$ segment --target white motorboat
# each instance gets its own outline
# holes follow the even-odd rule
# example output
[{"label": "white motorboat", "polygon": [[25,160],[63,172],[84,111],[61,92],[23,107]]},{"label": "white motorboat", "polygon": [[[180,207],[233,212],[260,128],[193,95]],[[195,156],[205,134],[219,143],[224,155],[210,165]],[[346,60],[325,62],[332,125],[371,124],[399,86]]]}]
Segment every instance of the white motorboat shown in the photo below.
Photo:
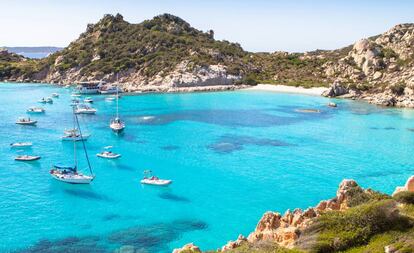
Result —
[{"label": "white motorboat", "polygon": [[82,94],[95,94],[99,93],[100,87],[106,83],[102,81],[90,81],[88,82],[82,82],[78,83],[77,87],[76,87],[79,93]]},{"label": "white motorboat", "polygon": [[38,100],[39,103],[47,103],[46,98],[40,98],[42,99]]},{"label": "white motorboat", "polygon": [[36,112],[36,114],[39,113],[44,113],[45,111],[45,109],[41,107],[29,107],[31,108],[27,109],[27,113],[35,114]]},{"label": "white motorboat", "polygon": [[110,159],[115,159],[121,157],[121,154],[114,153],[111,151],[104,151],[102,152],[97,154],[98,157]]},{"label": "white motorboat", "polygon": [[11,142],[10,147],[15,148],[19,148],[30,147],[32,146],[32,142],[15,142],[17,143],[12,143]]},{"label": "white motorboat", "polygon": [[147,170],[145,171],[144,172],[144,176],[142,180],[140,180],[140,183],[143,184],[159,186],[167,186],[172,183],[172,180],[160,179],[158,177],[150,175],[153,173],[151,171]]},{"label": "white motorboat", "polygon": [[14,158],[17,161],[33,161],[38,160],[42,157],[39,156],[25,155],[19,155]]},{"label": "white motorboat", "polygon": [[66,167],[62,166],[54,165],[50,171],[50,175],[55,179],[66,183],[77,184],[88,184],[92,182],[94,178],[94,176],[85,175],[77,172],[77,168],[75,167]]},{"label": "white motorboat", "polygon": [[117,84],[112,85],[110,84],[106,84],[108,85],[104,85],[100,88],[99,92],[102,94],[114,94],[119,92],[120,91],[122,92]]},{"label": "white motorboat", "polygon": [[52,97],[59,98],[59,94],[57,93],[52,93]]},{"label": "white motorboat", "polygon": [[95,114],[97,111],[97,109],[96,109],[84,104],[78,104],[75,109],[75,113],[78,114]]},{"label": "white motorboat", "polygon": [[97,154],[98,157],[110,159],[115,159],[121,157],[121,154],[119,154],[115,153],[110,150],[112,147],[113,146],[108,146],[103,148],[106,149],[106,150]]},{"label": "white motorboat", "polygon": [[86,141],[90,136],[89,134],[83,134],[81,135],[78,130],[79,129],[74,128],[74,129],[65,130],[64,132],[64,136],[61,137],[62,141],[82,141],[82,140]]},{"label": "white motorboat", "polygon": [[93,103],[93,99],[90,97],[86,97],[84,100],[85,103]]},{"label": "white motorboat", "polygon": [[125,124],[120,118],[116,117],[115,119],[111,120],[110,124],[110,128],[116,133],[118,133],[122,132],[125,128]]},{"label": "white motorboat", "polygon": [[108,96],[110,97],[106,97],[105,100],[108,101],[114,101],[116,98],[112,96]]},{"label": "white motorboat", "polygon": [[36,125],[37,121],[35,120],[33,120],[29,118],[24,118],[22,117],[18,119],[15,123],[21,125]]},{"label": "white motorboat", "polygon": [[47,97],[45,100],[47,104],[48,103],[52,104],[53,103],[53,99],[51,97]]},{"label": "white motorboat", "polygon": [[78,172],[77,165],[77,161],[76,142],[77,141],[73,140],[74,151],[73,153],[74,161],[74,166],[62,166],[54,165],[50,171],[50,175],[55,179],[62,182],[74,184],[88,184],[92,182],[95,177],[92,170],[89,160],[85,143],[82,137],[82,133],[80,127],[79,122],[75,113],[75,108],[73,108],[74,125],[71,132],[75,133],[79,132],[80,137],[82,141],[84,151],[88,166],[89,171],[91,175],[85,175]]},{"label": "white motorboat", "polygon": [[120,119],[119,114],[119,99],[118,88],[117,86],[116,103],[116,117],[110,121],[110,128],[116,133],[120,133],[124,130],[125,126],[125,123]]},{"label": "white motorboat", "polygon": [[82,95],[78,93],[73,93],[72,92],[71,97],[79,97]]}]

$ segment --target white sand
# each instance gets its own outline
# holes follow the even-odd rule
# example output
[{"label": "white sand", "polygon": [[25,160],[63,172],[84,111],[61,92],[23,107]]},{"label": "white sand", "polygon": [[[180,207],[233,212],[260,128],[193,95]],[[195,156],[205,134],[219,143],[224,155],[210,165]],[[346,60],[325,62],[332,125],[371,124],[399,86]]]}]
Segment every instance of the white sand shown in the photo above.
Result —
[{"label": "white sand", "polygon": [[323,87],[307,88],[290,86],[282,85],[262,84],[258,84],[258,85],[251,87],[250,87],[245,90],[268,91],[278,92],[289,93],[305,94],[309,95],[321,95],[324,91],[328,89],[329,88]]}]

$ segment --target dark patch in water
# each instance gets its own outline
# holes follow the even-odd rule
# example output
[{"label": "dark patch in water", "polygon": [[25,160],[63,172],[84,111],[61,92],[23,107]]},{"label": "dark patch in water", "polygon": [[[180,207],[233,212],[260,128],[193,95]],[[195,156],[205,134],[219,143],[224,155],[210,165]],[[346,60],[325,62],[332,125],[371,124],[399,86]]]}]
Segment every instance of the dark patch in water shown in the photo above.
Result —
[{"label": "dark patch in water", "polygon": [[99,237],[89,236],[85,237],[68,237],[60,240],[52,241],[45,239],[46,240],[41,240],[37,243],[29,248],[17,251],[15,252],[28,253],[65,253],[69,252],[86,253],[99,253],[108,252],[105,248],[99,245]]},{"label": "dark patch in water", "polygon": [[116,164],[116,167],[119,169],[131,171],[134,171],[134,168],[128,165],[122,164]]},{"label": "dark patch in water", "polygon": [[183,220],[179,220],[168,223],[158,223],[145,226],[138,226],[115,232],[108,236],[108,241],[112,243],[132,246],[137,249],[144,249],[150,252],[167,251],[169,250],[167,244],[180,238],[182,233],[198,230],[202,230],[207,228],[207,224],[201,221]]},{"label": "dark patch in water", "polygon": [[268,127],[272,126],[293,124],[305,120],[320,118],[327,115],[326,113],[311,114],[305,113],[294,113],[294,110],[290,110],[291,116],[282,116],[269,114],[262,110],[189,110],[185,111],[181,111],[167,114],[154,115],[144,120],[141,118],[146,116],[136,117],[130,120],[139,123],[137,124],[150,125],[163,125],[178,121],[193,121],[224,126],[255,127]]},{"label": "dark patch in water", "polygon": [[207,228],[206,222],[195,220],[176,220],[176,221],[165,223],[157,223],[146,225],[141,225],[120,230],[101,236],[95,236],[75,237],[71,236],[61,239],[52,241],[48,239],[38,241],[35,245],[15,252],[38,253],[52,253],[56,252],[61,253],[72,252],[83,253],[96,252],[100,253],[112,252],[123,245],[126,245],[135,252],[172,252],[168,245],[172,242],[180,239],[183,233],[199,230],[203,230]]},{"label": "dark patch in water", "polygon": [[414,132],[414,128],[407,128],[408,131]]},{"label": "dark patch in water", "polygon": [[91,200],[108,201],[110,201],[111,200],[107,197],[96,193],[91,191],[86,190],[74,189],[66,189],[63,191],[67,194],[78,197]]},{"label": "dark patch in water", "polygon": [[169,145],[160,147],[162,149],[168,151],[176,150],[179,149],[179,146],[172,145]]},{"label": "dark patch in water", "polygon": [[382,127],[384,128],[376,127],[370,127],[370,129],[375,130],[394,130],[397,128],[391,127]]},{"label": "dark patch in water", "polygon": [[120,217],[120,215],[114,214],[109,214],[102,217],[103,222],[104,221],[111,221],[117,219],[121,218]]},{"label": "dark patch in water", "polygon": [[271,139],[263,138],[259,138],[247,136],[231,135],[224,135],[216,142],[207,147],[218,153],[229,153],[243,149],[245,145],[268,146],[278,147],[283,146],[290,146],[291,144],[282,141]]},{"label": "dark patch in water", "polygon": [[163,192],[159,194],[158,193],[158,197],[160,197],[162,199],[168,200],[176,202],[190,202],[190,200],[188,198],[176,195],[172,193],[168,192]]}]

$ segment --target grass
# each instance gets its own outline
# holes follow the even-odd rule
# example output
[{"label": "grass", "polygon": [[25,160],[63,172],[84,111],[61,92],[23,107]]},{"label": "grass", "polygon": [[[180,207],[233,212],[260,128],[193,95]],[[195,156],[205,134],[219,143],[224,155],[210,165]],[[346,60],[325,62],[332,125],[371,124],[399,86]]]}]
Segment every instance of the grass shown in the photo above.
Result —
[{"label": "grass", "polygon": [[396,206],[396,201],[389,199],[385,200],[379,200],[369,201],[368,203],[359,205],[344,212],[332,211],[334,212],[328,212],[317,219],[314,224],[307,228],[301,237],[302,244],[301,247],[313,252],[334,252],[343,251],[355,247],[369,243],[371,239],[378,235],[391,231],[404,231],[412,226],[412,222],[407,216],[399,215]]},{"label": "grass", "polygon": [[[240,246],[234,249],[225,252],[234,253],[303,253],[305,252],[297,249],[289,249],[278,246],[277,245],[270,242],[261,242],[253,244],[246,242]],[[212,253],[216,251],[214,251],[208,251],[205,253]]]}]

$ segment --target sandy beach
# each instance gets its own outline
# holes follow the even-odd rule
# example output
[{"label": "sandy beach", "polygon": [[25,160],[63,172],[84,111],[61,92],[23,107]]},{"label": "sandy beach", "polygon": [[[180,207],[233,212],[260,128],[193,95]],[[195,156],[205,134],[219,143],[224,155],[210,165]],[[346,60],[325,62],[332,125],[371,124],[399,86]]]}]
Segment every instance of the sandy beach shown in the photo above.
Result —
[{"label": "sandy beach", "polygon": [[284,85],[263,84],[258,84],[258,85],[251,87],[247,88],[247,90],[271,91],[276,92],[293,93],[310,95],[314,95],[318,96],[322,94],[324,91],[328,89],[329,88],[323,87],[307,88],[290,86]]}]

